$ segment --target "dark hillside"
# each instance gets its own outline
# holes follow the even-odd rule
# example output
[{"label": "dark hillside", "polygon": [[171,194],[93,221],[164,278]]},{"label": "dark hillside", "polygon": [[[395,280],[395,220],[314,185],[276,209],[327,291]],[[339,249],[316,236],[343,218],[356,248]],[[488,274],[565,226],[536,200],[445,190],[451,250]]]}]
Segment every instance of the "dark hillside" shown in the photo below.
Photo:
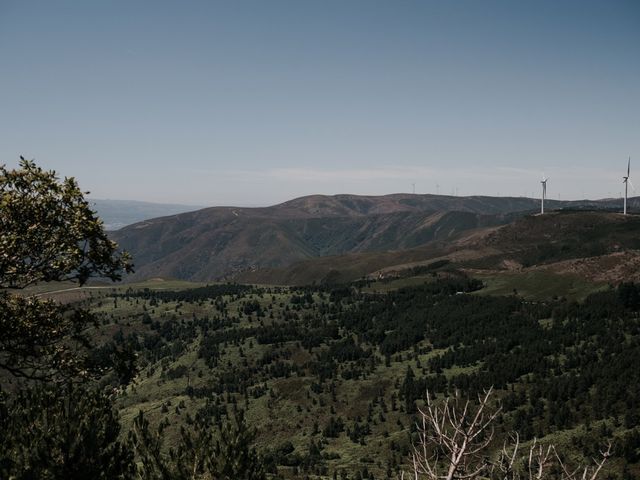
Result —
[{"label": "dark hillside", "polygon": [[[378,252],[411,249],[436,240],[444,240],[468,230],[508,223],[516,217],[536,211],[540,203],[536,199],[500,197],[458,197],[427,195],[396,194],[378,197],[347,195],[325,196],[317,195],[299,198],[276,206],[260,208],[217,207],[144,221],[113,232],[113,238],[136,258],[136,273],[131,280],[158,277],[203,281],[237,276],[242,279],[257,269],[283,268],[303,260],[362,252]],[[548,208],[610,208],[618,201],[570,202],[548,201]]]},{"label": "dark hillside", "polygon": [[[369,252],[412,248],[439,239],[445,239],[462,231],[485,226],[504,224],[513,218],[513,214],[493,213],[497,206],[469,200],[469,207],[459,211],[444,211],[426,210],[433,202],[422,202],[418,205],[408,205],[412,199],[405,196],[369,197],[340,196],[336,197],[307,197],[273,207],[250,209],[219,207],[141,222],[113,233],[113,238],[136,258],[136,273],[131,279],[164,277],[202,281],[216,279],[260,268],[282,267],[305,259],[356,252]],[[516,208],[529,207],[532,202],[522,198],[517,202]]]},{"label": "dark hillside", "polygon": [[[330,283],[334,281],[351,281],[368,276],[375,277],[401,274],[405,270],[441,259],[450,260],[450,268],[495,272],[547,268],[559,273],[578,273],[592,280],[614,282],[636,277],[629,270],[638,263],[636,253],[640,248],[640,216],[594,211],[563,210],[546,214],[517,216],[515,221],[504,226],[450,230],[451,234],[445,237],[434,237],[419,247],[378,253],[351,253],[343,256],[309,259],[283,268],[259,270],[236,275],[238,281],[283,284]],[[459,223],[463,223],[462,217],[452,214]],[[444,216],[440,224],[447,224]]]},{"label": "dark hillside", "polygon": [[518,219],[513,223],[497,230],[487,237],[486,244],[502,251],[502,258],[508,257],[525,267],[578,258],[593,257],[629,250],[640,250],[640,216],[598,212],[583,212],[563,211],[541,216],[529,216]]}]

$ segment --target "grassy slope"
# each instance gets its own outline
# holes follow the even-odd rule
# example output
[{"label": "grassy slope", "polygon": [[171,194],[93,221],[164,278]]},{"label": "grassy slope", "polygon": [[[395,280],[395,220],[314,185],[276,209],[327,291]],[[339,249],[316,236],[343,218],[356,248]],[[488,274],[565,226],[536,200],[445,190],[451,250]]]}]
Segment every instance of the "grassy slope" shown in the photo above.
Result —
[{"label": "grassy slope", "polygon": [[[373,373],[357,380],[336,379],[337,401],[333,402],[329,393],[314,394],[311,388],[316,379],[310,376],[265,379],[256,383],[266,386],[270,393],[247,402],[239,395],[233,395],[240,406],[247,409],[248,420],[260,432],[257,441],[261,449],[272,449],[290,440],[300,455],[305,455],[311,440],[318,442],[321,436],[312,434],[315,422],[322,429],[332,415],[343,418],[349,424],[357,417],[366,418],[371,398],[382,388],[386,404],[391,405],[391,395],[409,367],[417,372],[428,373],[424,368],[429,358],[442,352],[434,350],[410,360],[410,351],[393,356],[390,366],[378,365]],[[168,417],[170,425],[165,431],[167,443],[171,444],[177,438],[179,427],[205,403],[203,399],[191,398],[184,394],[187,386],[204,387],[216,381],[217,371],[247,361],[251,364],[269,350],[288,351],[294,363],[303,364],[310,359],[309,353],[296,342],[287,342],[279,348],[272,345],[261,345],[250,338],[239,344],[226,344],[217,370],[210,370],[197,355],[199,340],[188,346],[184,352],[174,358],[144,365],[136,381],[118,401],[120,412],[126,430],[139,410],[143,410],[153,425]],[[374,421],[365,445],[354,443],[343,433],[339,438],[325,439],[324,454],[335,454],[336,458],[325,461],[330,472],[343,469],[352,473],[365,467],[379,478],[384,478],[388,463],[395,456],[396,463],[405,464],[409,445],[409,418],[399,410],[383,412],[378,404],[374,409]],[[189,318],[213,313],[211,305],[169,302],[153,307],[145,301],[107,298],[107,291],[89,291],[95,311],[111,319],[100,335],[104,340],[121,328],[126,333],[144,331],[138,320],[145,310],[161,322],[173,317]],[[506,283],[503,277],[485,277],[488,287],[481,294],[487,295],[506,292],[515,284],[521,294],[535,298],[542,298],[553,290],[580,297],[588,291],[600,287],[579,282],[563,283],[565,279],[536,276],[514,276]],[[262,297],[251,294],[239,297],[227,297],[229,316],[240,318],[239,328],[255,326],[260,322],[255,316],[241,315],[242,302],[255,299],[272,312],[276,323],[284,312],[280,304],[289,305],[291,293],[286,289],[279,292]],[[396,288],[432,281],[431,276],[418,276],[371,285],[370,291],[384,292]],[[171,379],[166,377],[166,371],[182,365],[188,367],[188,377]],[[479,365],[462,368],[456,366],[443,372],[447,376],[475,370]],[[299,312],[316,315],[323,300],[316,296],[314,306]],[[300,478],[293,469],[284,467],[279,470],[287,478]],[[561,445],[568,441],[566,433],[559,432],[552,439]],[[165,282],[146,282],[136,286],[140,288],[155,287]],[[166,282],[174,289],[188,288],[186,283]],[[168,413],[162,413],[163,404],[168,406]],[[392,441],[396,446],[393,452],[390,447]],[[185,408],[176,408],[183,401]],[[424,341],[420,346],[429,347]]]},{"label": "grassy slope", "polygon": [[[306,260],[284,268],[258,270],[237,275],[236,280],[244,282],[298,285],[353,281],[367,276],[394,275],[414,266],[427,264],[441,258],[449,259],[460,268],[469,269],[490,280],[490,284],[515,282],[521,283],[514,271],[526,271],[535,284],[535,278],[543,278],[544,274],[532,273],[528,270],[544,267],[562,276],[551,283],[560,284],[575,282],[571,277],[577,275],[585,278],[587,282],[614,283],[633,277],[633,265],[623,268],[611,259],[622,252],[634,252],[640,248],[640,216],[624,216],[614,213],[592,212],[557,212],[541,216],[526,216],[500,228],[492,227],[461,232],[446,241],[434,241],[418,248],[374,253],[363,253]],[[592,269],[581,268],[569,261],[590,258]],[[512,293],[513,287],[496,291]],[[611,275],[604,275],[602,271],[610,271]]]},{"label": "grassy slope", "polygon": [[[337,402],[331,402],[329,394],[308,394],[315,377],[296,377],[271,379],[265,382],[274,393],[273,397],[266,395],[258,399],[250,399],[247,409],[247,418],[259,433],[257,444],[261,449],[274,447],[290,441],[296,446],[296,452],[304,455],[311,438],[317,441],[320,437],[311,435],[315,421],[321,430],[332,415],[330,411],[332,405],[336,416],[351,420],[356,416],[366,417],[368,405],[374,391],[384,387],[390,390],[396,381],[404,376],[408,366],[416,368],[416,362],[396,357],[390,367],[379,366],[373,375],[357,380],[342,380],[337,382],[338,392]],[[169,445],[177,439],[179,428],[189,412],[191,416],[206,403],[201,399],[191,399],[183,393],[188,384],[197,387],[209,385],[214,377],[202,360],[197,358],[197,343],[173,361],[164,364],[164,371],[184,364],[190,368],[190,377],[170,380],[163,376],[158,365],[150,365],[142,370],[134,385],[128,389],[118,403],[125,432],[130,427],[136,414],[142,409],[155,426],[164,418],[168,418],[171,425],[165,430],[166,440]],[[340,458],[329,461],[330,469],[346,469],[349,473],[366,466],[377,478],[383,478],[389,456],[389,441],[394,441],[407,447],[408,424],[405,415],[398,412],[388,412],[385,421],[375,426],[365,445],[355,444],[343,434],[338,439],[330,439],[323,453],[336,452]],[[92,292],[96,311],[109,315],[115,314],[118,319],[118,328],[122,327],[125,332],[139,329],[134,319],[142,313],[143,302],[117,300],[117,307],[100,292]],[[238,364],[241,360],[240,347],[248,359],[257,359],[272,347],[247,341],[240,345],[227,346],[220,364]],[[193,313],[202,314],[209,312],[209,308],[184,303],[177,312],[180,317],[190,317]],[[155,308],[153,318],[167,318],[176,313],[176,303],[168,303]],[[301,363],[310,357],[308,353],[293,343],[285,347],[293,352],[292,358]],[[233,302],[230,297],[230,315],[237,315],[239,301]],[[276,294],[276,303],[290,300],[290,293]],[[256,325],[256,319],[244,318],[238,327]],[[292,469],[280,468],[281,472],[288,478],[297,478]],[[187,407],[178,413],[175,408],[182,400]],[[422,363],[437,352],[419,356]],[[170,404],[168,413],[161,413],[163,403]],[[250,295],[241,300],[257,299]],[[113,325],[106,330],[116,332]],[[244,408],[245,404],[240,398],[239,402]],[[401,428],[397,422],[404,422]],[[391,401],[387,394],[387,404]],[[407,460],[398,456],[398,460]]]},{"label": "grassy slope", "polygon": [[481,295],[510,295],[516,293],[524,298],[531,300],[542,300],[556,296],[581,301],[592,293],[609,288],[607,284],[592,282],[585,278],[573,275],[564,275],[541,271],[525,272],[479,273],[472,273],[473,277],[482,280],[486,287],[477,293]]}]

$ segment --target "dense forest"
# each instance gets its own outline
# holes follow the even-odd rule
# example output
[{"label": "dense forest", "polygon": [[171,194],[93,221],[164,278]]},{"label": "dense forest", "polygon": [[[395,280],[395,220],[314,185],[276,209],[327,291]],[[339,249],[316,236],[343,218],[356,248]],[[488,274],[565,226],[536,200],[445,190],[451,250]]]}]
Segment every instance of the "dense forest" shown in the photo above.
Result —
[{"label": "dense forest", "polygon": [[[640,285],[626,284],[592,295],[580,303],[559,298],[533,303],[517,296],[491,297],[476,295],[483,285],[475,279],[435,277],[422,285],[384,293],[367,293],[367,284],[297,288],[266,288],[227,284],[185,289],[120,288],[104,291],[88,291],[80,301],[95,313],[101,325],[93,331],[99,347],[92,350],[89,359],[94,368],[109,371],[98,382],[121,390],[116,400],[124,430],[131,429],[141,411],[152,427],[162,433],[166,449],[179,442],[181,430],[207,424],[218,430],[239,415],[257,432],[256,444],[267,474],[281,478],[396,478],[406,465],[417,434],[416,419],[428,391],[437,398],[448,396],[472,397],[493,385],[502,410],[498,420],[498,442],[515,430],[525,442],[535,438],[561,445],[577,460],[592,458],[606,441],[613,440],[614,454],[607,471],[611,477],[633,478],[640,460],[640,374],[636,364],[640,354]],[[112,362],[124,358],[135,358],[136,372],[129,380]]]}]

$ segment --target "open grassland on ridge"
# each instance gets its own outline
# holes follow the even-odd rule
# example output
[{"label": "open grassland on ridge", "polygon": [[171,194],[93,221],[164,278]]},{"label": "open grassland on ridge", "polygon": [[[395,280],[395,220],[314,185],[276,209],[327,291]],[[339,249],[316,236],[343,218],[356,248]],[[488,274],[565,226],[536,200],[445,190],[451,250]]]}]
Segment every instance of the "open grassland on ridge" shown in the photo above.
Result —
[{"label": "open grassland on ridge", "polygon": [[544,271],[526,271],[524,272],[474,272],[470,274],[484,283],[485,287],[477,292],[478,295],[518,295],[526,299],[539,301],[555,297],[562,297],[582,301],[589,295],[596,292],[608,289],[609,285],[601,283],[594,283],[576,275],[570,275],[556,274]]}]

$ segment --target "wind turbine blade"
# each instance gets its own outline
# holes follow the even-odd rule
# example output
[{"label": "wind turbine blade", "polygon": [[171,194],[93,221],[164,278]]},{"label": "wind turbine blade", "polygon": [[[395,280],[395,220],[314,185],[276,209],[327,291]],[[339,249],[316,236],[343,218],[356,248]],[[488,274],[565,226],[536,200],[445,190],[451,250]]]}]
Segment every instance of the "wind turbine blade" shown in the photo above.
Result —
[{"label": "wind turbine blade", "polygon": [[630,185],[633,192],[634,192],[635,194],[636,190],[634,186],[633,183],[629,177],[628,182]]},{"label": "wind turbine blade", "polygon": [[630,158],[629,156],[628,162],[628,166],[627,177],[631,176],[630,175]]}]

